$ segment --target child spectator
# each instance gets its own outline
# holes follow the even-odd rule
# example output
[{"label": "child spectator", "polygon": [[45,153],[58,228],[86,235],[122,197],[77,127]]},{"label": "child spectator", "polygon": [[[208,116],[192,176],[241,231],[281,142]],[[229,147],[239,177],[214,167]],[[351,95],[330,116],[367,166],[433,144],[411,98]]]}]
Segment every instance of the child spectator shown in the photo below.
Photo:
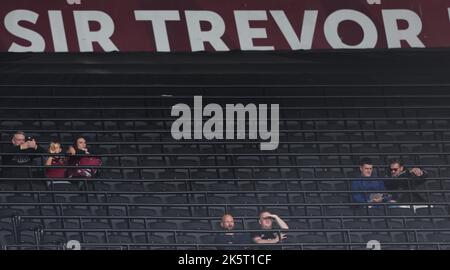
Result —
[{"label": "child spectator", "polygon": [[50,168],[53,166],[65,166],[66,164],[66,157],[57,155],[53,155],[55,154],[59,154],[63,151],[62,150],[60,142],[55,140],[56,141],[51,142],[47,152],[51,155],[47,158],[45,165],[48,166],[45,171],[45,174],[46,178],[65,178],[66,176],[66,169],[64,168]]}]

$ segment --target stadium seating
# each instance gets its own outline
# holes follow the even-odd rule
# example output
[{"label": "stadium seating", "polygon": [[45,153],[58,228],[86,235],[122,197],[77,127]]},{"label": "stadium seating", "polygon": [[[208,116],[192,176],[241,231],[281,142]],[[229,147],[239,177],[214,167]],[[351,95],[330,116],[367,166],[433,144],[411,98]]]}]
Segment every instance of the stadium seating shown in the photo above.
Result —
[{"label": "stadium seating", "polygon": [[[36,175],[32,185],[18,184],[22,180],[4,181],[0,189],[2,238],[3,247],[10,249],[25,248],[61,249],[68,240],[79,240],[88,248],[108,248],[195,249],[214,248],[213,237],[218,232],[220,216],[229,211],[236,217],[238,229],[254,231],[258,213],[265,208],[283,217],[291,227],[283,249],[364,249],[368,240],[380,240],[385,248],[446,248],[450,227],[448,204],[450,194],[448,172],[449,157],[445,117],[450,118],[450,110],[432,114],[436,110],[425,106],[412,109],[407,106],[409,97],[402,97],[403,104],[397,106],[385,105],[399,115],[426,115],[426,117],[391,116],[378,105],[366,105],[362,110],[353,104],[364,104],[364,95],[337,98],[326,96],[270,97],[271,102],[280,104],[282,118],[280,129],[283,135],[278,150],[267,152],[255,151],[256,141],[186,141],[181,144],[173,140],[168,132],[174,118],[163,116],[169,108],[170,97],[139,97],[127,96],[125,106],[122,98],[102,97],[104,106],[85,105],[84,109],[67,109],[52,100],[36,98],[31,106],[22,106],[18,99],[12,97],[2,105],[1,130],[1,146],[7,145],[14,130],[23,130],[36,137],[41,145],[48,145],[51,137],[60,137],[64,146],[69,145],[76,134],[82,134],[88,141],[91,151],[102,156],[104,164],[99,179],[82,181],[82,185],[68,184],[47,185],[42,175],[42,161],[38,160],[33,168]],[[407,166],[420,165],[432,173],[426,193],[432,206],[415,210],[411,208],[368,209],[351,204],[349,182],[357,173],[357,164],[361,157],[371,157],[378,175],[383,176],[389,158],[400,157],[407,161]],[[208,97],[218,103],[238,102],[236,98]],[[67,102],[74,104],[84,101],[82,97],[73,97]],[[389,103],[389,97],[380,96],[377,100],[381,103]],[[342,105],[331,108],[323,105],[338,102]],[[427,97],[424,101],[433,103],[433,97]],[[315,109],[322,113],[312,115]],[[177,103],[184,98],[177,96]],[[153,106],[141,106],[148,102]],[[13,114],[20,109],[20,115]]]},{"label": "stadium seating", "polygon": [[[101,156],[103,164],[98,178],[66,184],[53,182],[43,178],[43,157],[36,159],[31,169],[35,177],[31,179],[0,179],[0,244],[3,249],[67,249],[66,242],[78,239],[83,249],[217,249],[213,236],[220,232],[219,222],[222,215],[229,212],[235,217],[236,229],[249,233],[257,228],[258,214],[264,209],[280,215],[289,225],[288,238],[279,246],[285,250],[365,249],[368,241],[379,240],[383,249],[450,249],[450,150],[450,97],[444,84],[428,84],[400,83],[426,81],[428,77],[421,73],[399,75],[395,61],[387,61],[382,84],[373,83],[378,78],[362,56],[362,64],[352,68],[340,62],[347,62],[347,55],[328,65],[327,58],[275,54],[263,59],[261,55],[234,60],[232,56],[212,60],[179,56],[182,61],[175,65],[161,58],[136,57],[131,61],[115,60],[102,65],[85,55],[75,59],[56,56],[3,56],[0,78],[0,153],[4,154],[4,146],[10,144],[12,134],[19,129],[37,138],[39,144],[47,147],[52,137],[59,137],[66,149],[77,135],[85,136],[91,153]],[[193,94],[203,95],[204,102],[221,104],[256,103],[280,105],[280,144],[275,151],[259,151],[259,140],[174,140],[170,131],[175,118],[170,115],[171,107],[178,103],[193,104]],[[384,176],[390,158],[402,158],[408,167],[416,165],[430,172],[425,192],[429,203],[421,208],[406,205],[402,208],[370,208],[366,205],[351,203],[350,181],[359,175],[358,162],[363,156],[373,159],[376,176]],[[157,74],[145,69],[155,65],[159,68]],[[316,62],[322,60],[320,65],[305,66],[308,61]],[[131,66],[140,72],[133,73],[127,70]],[[447,79],[446,68],[441,70]],[[259,247],[249,244],[251,250]]]}]

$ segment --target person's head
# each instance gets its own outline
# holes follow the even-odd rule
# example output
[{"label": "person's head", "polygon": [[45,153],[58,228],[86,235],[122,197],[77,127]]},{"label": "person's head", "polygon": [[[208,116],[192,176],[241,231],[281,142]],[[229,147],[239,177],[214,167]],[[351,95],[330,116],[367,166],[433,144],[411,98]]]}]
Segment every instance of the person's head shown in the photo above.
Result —
[{"label": "person's head", "polygon": [[392,176],[395,177],[399,176],[404,170],[403,162],[401,160],[397,159],[394,159],[390,161],[390,165],[389,169]]},{"label": "person's head", "polygon": [[259,223],[262,229],[272,229],[273,221],[271,215],[271,213],[266,211],[264,211],[260,213],[259,219]]},{"label": "person's head", "polygon": [[25,133],[22,131],[17,131],[13,136],[12,140],[12,144],[15,146],[19,146],[25,143]]},{"label": "person's head", "polygon": [[83,149],[87,148],[87,144],[85,138],[80,136],[79,137],[78,136],[74,142],[73,147],[76,149]]},{"label": "person's head", "polygon": [[60,143],[59,140],[53,140],[50,144],[48,150],[49,153],[52,154],[58,154],[62,152],[62,148]]},{"label": "person's head", "polygon": [[365,177],[371,177],[372,175],[373,169],[373,165],[371,159],[367,158],[362,158],[360,162],[360,171],[362,176]]},{"label": "person's head", "polygon": [[223,229],[228,230],[233,230],[234,228],[234,220],[233,216],[229,214],[224,214],[226,215],[223,215],[221,220],[221,224],[220,224]]}]

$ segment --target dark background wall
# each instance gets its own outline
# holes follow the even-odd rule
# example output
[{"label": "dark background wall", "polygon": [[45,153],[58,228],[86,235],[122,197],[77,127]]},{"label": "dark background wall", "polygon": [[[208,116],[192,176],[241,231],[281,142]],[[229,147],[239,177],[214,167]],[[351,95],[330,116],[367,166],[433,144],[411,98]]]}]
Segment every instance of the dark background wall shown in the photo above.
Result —
[{"label": "dark background wall", "polygon": [[143,53],[67,54],[0,54],[0,95],[7,95],[142,95],[191,95],[195,94],[212,95],[286,95],[331,94],[335,95],[356,94],[391,94],[395,92],[401,94],[413,94],[417,92],[438,93],[446,92],[450,81],[450,50],[421,50],[319,51],[281,52],[257,52],[148,54]]}]

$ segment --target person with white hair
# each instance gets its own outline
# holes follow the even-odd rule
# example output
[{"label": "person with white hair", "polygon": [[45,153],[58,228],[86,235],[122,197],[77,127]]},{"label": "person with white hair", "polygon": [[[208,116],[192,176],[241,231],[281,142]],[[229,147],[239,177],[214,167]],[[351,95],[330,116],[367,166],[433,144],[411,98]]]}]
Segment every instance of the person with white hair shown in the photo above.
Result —
[{"label": "person with white hair", "polygon": [[32,177],[32,174],[30,168],[26,168],[26,166],[31,166],[33,159],[39,157],[38,155],[30,155],[28,154],[39,153],[44,154],[48,151],[38,145],[34,137],[26,137],[24,132],[18,130],[13,136],[11,141],[11,145],[4,146],[3,150],[2,161],[3,166],[2,171],[3,171],[2,176],[4,178],[28,178]]}]

